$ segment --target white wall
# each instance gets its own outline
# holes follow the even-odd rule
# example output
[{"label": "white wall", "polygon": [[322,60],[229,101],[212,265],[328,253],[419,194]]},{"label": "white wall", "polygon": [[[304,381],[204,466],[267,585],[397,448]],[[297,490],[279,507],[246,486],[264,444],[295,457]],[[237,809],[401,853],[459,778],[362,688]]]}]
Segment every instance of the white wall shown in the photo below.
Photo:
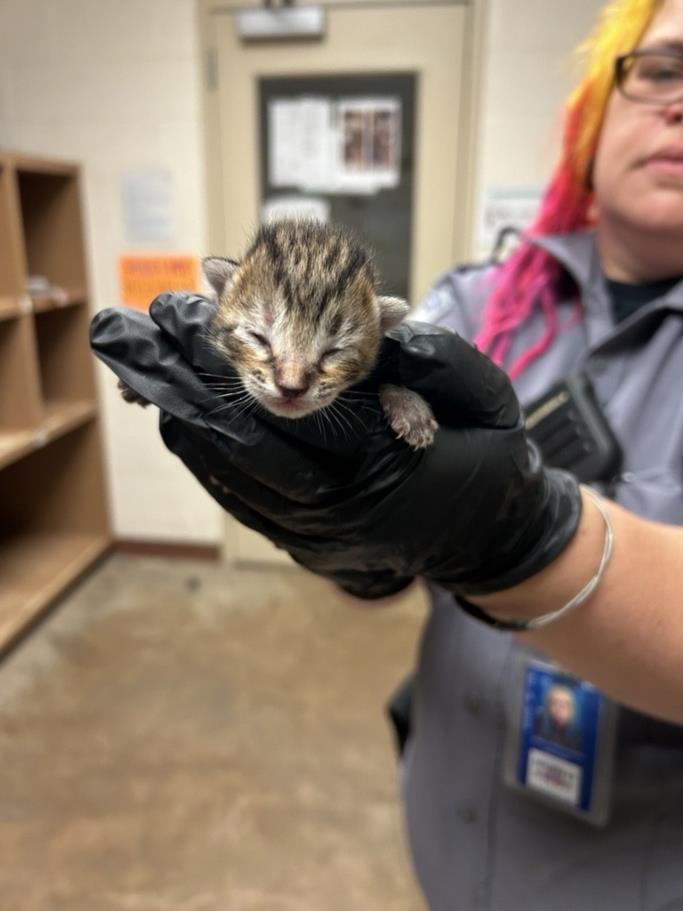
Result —
[{"label": "white wall", "polygon": [[[0,145],[7,149],[75,160],[83,164],[85,181],[85,214],[94,310],[118,304],[117,256],[126,249],[121,205],[120,174],[127,169],[148,165],[169,168],[174,180],[176,249],[197,253],[205,250],[200,102],[200,64],[194,0],[0,0]],[[143,410],[126,406],[115,393],[113,374],[101,367],[99,375],[104,407],[108,470],[115,532],[119,537],[216,542],[223,537],[219,509],[175,457],[167,452],[159,439],[155,409]]]},{"label": "white wall", "polygon": [[565,100],[575,83],[579,70],[574,50],[589,34],[606,0],[488,0],[485,70],[483,76],[483,94],[479,126],[480,159],[477,180],[480,207],[488,189],[499,187],[543,187],[552,172],[561,136],[561,111]]},{"label": "white wall", "polygon": [[[23,151],[75,159],[84,164],[88,237],[94,309],[119,304],[115,260],[125,248],[119,182],[123,170],[142,165],[168,167],[174,176],[177,250],[205,251],[200,98],[201,67],[194,0],[0,0],[0,146]],[[480,136],[479,196],[494,185],[541,185],[548,177],[555,152],[557,113],[572,80],[571,50],[587,31],[602,3],[598,0],[490,0]],[[112,375],[99,371],[104,400],[107,449],[115,531],[121,537],[211,542],[223,537],[219,511],[177,460],[166,452],[158,438],[155,414],[124,406],[115,395]]]}]

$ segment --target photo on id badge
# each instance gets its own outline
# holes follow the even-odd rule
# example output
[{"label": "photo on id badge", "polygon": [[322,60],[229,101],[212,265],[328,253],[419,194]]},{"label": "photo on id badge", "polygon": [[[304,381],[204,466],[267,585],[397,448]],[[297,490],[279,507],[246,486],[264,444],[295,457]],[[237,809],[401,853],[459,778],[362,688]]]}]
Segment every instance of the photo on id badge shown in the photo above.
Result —
[{"label": "photo on id badge", "polygon": [[559,808],[596,824],[604,824],[607,817],[611,760],[613,751],[614,707],[595,687],[564,672],[558,668],[540,661],[524,660],[516,676],[518,696],[510,730],[505,773],[506,782]]}]

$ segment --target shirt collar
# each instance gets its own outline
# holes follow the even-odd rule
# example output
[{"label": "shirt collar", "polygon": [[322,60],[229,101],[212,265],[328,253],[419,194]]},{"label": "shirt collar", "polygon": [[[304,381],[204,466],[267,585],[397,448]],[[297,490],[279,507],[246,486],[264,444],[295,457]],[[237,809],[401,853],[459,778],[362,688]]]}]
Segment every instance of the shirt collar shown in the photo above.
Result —
[{"label": "shirt collar", "polygon": [[[577,284],[585,301],[599,299],[605,306],[609,306],[608,296],[596,241],[595,231],[590,229],[564,234],[559,234],[532,238],[531,242],[548,252],[552,256],[567,270]],[[667,294],[653,304],[659,307],[663,306],[683,312],[683,279],[669,290]]]}]

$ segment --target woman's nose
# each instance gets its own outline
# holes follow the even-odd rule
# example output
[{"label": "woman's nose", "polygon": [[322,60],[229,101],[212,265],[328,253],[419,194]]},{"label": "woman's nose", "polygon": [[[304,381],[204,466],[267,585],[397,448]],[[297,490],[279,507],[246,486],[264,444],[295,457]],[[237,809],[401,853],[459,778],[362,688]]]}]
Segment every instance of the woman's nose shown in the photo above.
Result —
[{"label": "woman's nose", "polygon": [[676,100],[665,107],[665,120],[668,125],[680,125],[683,120],[683,98]]}]

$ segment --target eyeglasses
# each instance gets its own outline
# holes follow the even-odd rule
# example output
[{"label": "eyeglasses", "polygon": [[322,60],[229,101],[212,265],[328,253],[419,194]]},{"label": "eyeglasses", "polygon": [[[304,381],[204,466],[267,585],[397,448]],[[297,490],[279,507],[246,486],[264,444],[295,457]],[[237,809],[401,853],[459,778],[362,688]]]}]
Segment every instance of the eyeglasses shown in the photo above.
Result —
[{"label": "eyeglasses", "polygon": [[637,102],[662,105],[670,104],[683,99],[683,53],[672,50],[643,50],[634,51],[616,58],[615,65],[615,79],[617,88],[625,97]]}]

